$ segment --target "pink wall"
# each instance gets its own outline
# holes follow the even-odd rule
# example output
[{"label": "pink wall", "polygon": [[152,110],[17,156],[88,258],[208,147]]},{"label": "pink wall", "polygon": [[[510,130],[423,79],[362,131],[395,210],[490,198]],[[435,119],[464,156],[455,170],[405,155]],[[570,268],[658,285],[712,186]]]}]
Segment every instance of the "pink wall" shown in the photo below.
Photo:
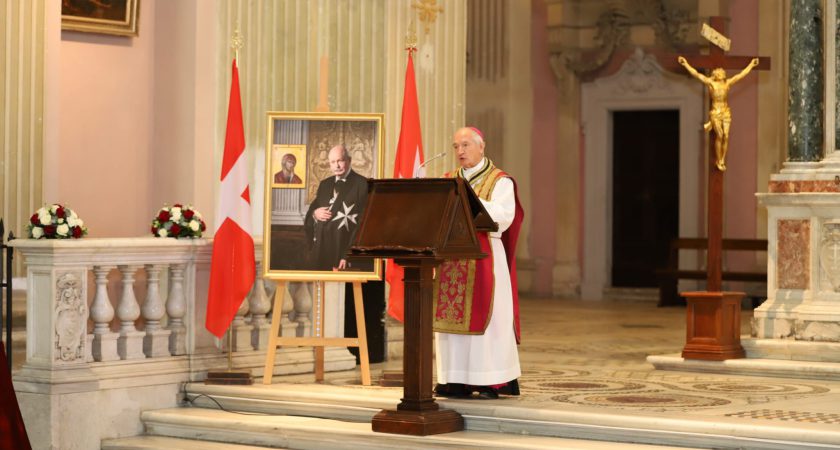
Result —
[{"label": "pink wall", "polygon": [[[130,38],[74,32],[48,33],[47,54],[48,74],[47,119],[56,129],[48,129],[45,153],[45,202],[66,202],[84,219],[92,237],[133,237],[147,235],[152,216],[163,204],[192,203],[205,216],[209,230],[213,230],[217,170],[214,163],[218,145],[216,134],[216,114],[218,77],[216,63],[218,10],[196,0],[162,1],[142,1],[139,20],[140,36]],[[60,18],[55,8],[48,21],[58,29]]]},{"label": "pink wall", "polygon": [[[757,181],[758,137],[758,76],[753,72],[730,89],[729,100],[733,118],[730,134],[729,151],[727,155],[727,173],[725,177],[725,207],[724,238],[752,238],[756,237],[757,203],[754,193],[758,190]],[[729,13],[730,21],[727,32],[732,41],[730,55],[758,55],[758,16],[759,0],[731,0]],[[752,268],[755,262],[754,255],[743,252],[735,252],[725,256],[730,268]],[[730,76],[738,72],[729,70]]]},{"label": "pink wall", "polygon": [[154,181],[150,176],[152,130],[153,126],[154,2],[146,1],[140,9],[140,37],[129,38],[65,31],[61,32],[61,42],[57,46],[58,56],[48,56],[48,70],[58,70],[57,86],[59,98],[56,115],[58,129],[57,148],[45,153],[54,156],[45,160],[46,169],[45,202],[65,202],[84,219],[89,229],[89,235],[99,237],[139,236],[146,233],[156,206],[150,205],[150,194]]}]

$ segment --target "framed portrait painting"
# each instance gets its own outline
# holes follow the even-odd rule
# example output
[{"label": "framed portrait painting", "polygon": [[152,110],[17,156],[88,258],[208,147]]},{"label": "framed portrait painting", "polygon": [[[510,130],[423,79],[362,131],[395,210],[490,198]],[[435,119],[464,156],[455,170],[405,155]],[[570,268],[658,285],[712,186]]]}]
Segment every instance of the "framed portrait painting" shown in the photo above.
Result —
[{"label": "framed portrait painting", "polygon": [[352,114],[268,112],[267,117],[265,207],[263,242],[264,252],[263,277],[270,279],[301,281],[337,281],[376,280],[381,278],[381,261],[368,258],[349,258],[347,253],[354,240],[366,205],[368,189],[367,179],[383,177],[383,114]]},{"label": "framed portrait painting", "polygon": [[139,0],[62,0],[62,30],[68,30],[124,36],[138,36],[138,28]]}]

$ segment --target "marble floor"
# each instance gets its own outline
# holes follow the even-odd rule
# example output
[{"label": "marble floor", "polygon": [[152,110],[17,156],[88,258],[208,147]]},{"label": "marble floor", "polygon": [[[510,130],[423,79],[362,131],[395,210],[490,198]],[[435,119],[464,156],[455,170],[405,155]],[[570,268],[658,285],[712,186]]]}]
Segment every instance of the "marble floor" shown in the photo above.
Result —
[{"label": "marble floor", "polygon": [[[492,400],[445,400],[448,404],[468,407],[482,403],[546,411],[603,414],[635,418],[691,420],[718,428],[721,434],[740,427],[767,427],[767,435],[796,441],[799,437],[829,432],[818,444],[818,448],[840,448],[840,382],[820,379],[766,377],[656,370],[646,359],[648,355],[680,353],[685,341],[685,309],[681,307],[658,308],[650,301],[587,301],[563,299],[525,298],[521,300],[523,334],[520,355],[523,372],[521,383],[522,396]],[[327,384],[368,389],[359,385],[358,372],[327,374]],[[276,380],[285,383],[311,383],[312,376],[300,375]],[[751,311],[742,312],[742,334],[748,334]],[[373,374],[375,380],[382,365],[376,365]]]},{"label": "marble floor", "polygon": [[[481,444],[491,439],[497,448],[566,448],[570,449],[669,448],[840,449],[840,380],[769,377],[666,370],[657,370],[645,359],[650,355],[679,354],[685,341],[685,309],[681,307],[657,308],[654,301],[628,300],[600,302],[568,299],[522,298],[521,303],[522,343],[519,349],[523,374],[520,380],[522,395],[494,400],[438,399],[443,407],[457,410],[467,420],[467,431],[408,442],[370,432],[370,417],[382,408],[393,408],[403,393],[401,389],[361,385],[359,370],[327,373],[324,384],[314,383],[314,375],[275,376],[273,386],[226,387],[193,384],[186,387],[188,396],[205,398],[204,406],[160,411],[157,428],[176,421],[195,420],[195,433],[179,436],[198,440],[229,419],[228,435],[235,436],[239,428],[256,427],[230,442],[243,443],[262,432],[274,439],[278,429],[294,428],[302,416],[319,417],[334,422],[318,422],[324,433],[335,432],[333,444],[344,441],[344,448],[374,448],[365,443],[378,442],[379,448],[489,448]],[[217,399],[227,409],[262,412],[265,423],[217,410]],[[116,441],[102,448],[183,448],[170,444],[137,444]],[[748,334],[751,311],[742,310],[742,334]],[[376,382],[385,364],[374,364],[371,370]],[[266,402],[278,405],[276,411],[264,412]],[[309,444],[287,448],[328,448]],[[153,419],[146,420],[147,430],[156,428]],[[184,448],[200,448],[191,439]],[[342,426],[352,430],[340,435]],[[312,431],[298,433],[312,437]],[[214,395],[214,402],[205,399]]]}]

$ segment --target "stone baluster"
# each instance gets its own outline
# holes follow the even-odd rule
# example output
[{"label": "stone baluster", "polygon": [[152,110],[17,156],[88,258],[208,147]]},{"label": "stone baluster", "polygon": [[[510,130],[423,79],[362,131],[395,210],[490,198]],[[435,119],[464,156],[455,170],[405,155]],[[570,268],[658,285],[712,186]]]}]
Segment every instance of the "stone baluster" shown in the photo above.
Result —
[{"label": "stone baluster", "polygon": [[184,274],[185,264],[170,264],[170,269],[169,291],[166,304],[166,310],[168,318],[168,324],[167,328],[171,333],[169,337],[169,351],[173,356],[186,354],[186,328],[183,322],[183,318],[186,312],[186,299],[184,293]]},{"label": "stone baluster", "polygon": [[245,317],[248,315],[249,311],[250,298],[254,295],[254,285],[251,290],[241,303],[231,324],[230,330],[233,334],[233,350],[239,352],[253,350],[251,342],[251,334],[253,329],[252,325],[246,323]]},{"label": "stone baluster", "polygon": [[294,291],[290,290],[294,304],[295,320],[297,323],[297,336],[310,336],[312,327],[311,314],[313,306],[313,301],[312,290],[316,288],[317,283],[300,283]]},{"label": "stone baluster", "polygon": [[138,331],[135,326],[135,322],[140,316],[140,308],[135,296],[133,283],[134,284],[136,271],[143,266],[137,265],[120,265],[119,268],[122,274],[123,291],[117,309],[117,316],[120,321],[120,329],[118,341],[118,353],[121,359],[137,359],[144,358],[143,349],[143,337],[145,333]]},{"label": "stone baluster", "polygon": [[291,316],[294,312],[294,304],[292,291],[293,293],[304,283],[294,282],[290,282],[286,284],[287,292],[283,293],[283,300],[281,308],[281,325],[280,323],[281,336],[287,336],[291,337],[296,336],[298,324],[295,321],[291,320]]},{"label": "stone baluster", "polygon": [[257,276],[252,294],[249,298],[250,302],[251,320],[252,331],[251,340],[252,347],[257,350],[262,350],[266,349],[271,326],[266,316],[271,308],[271,299],[266,295],[265,282],[261,275],[261,262],[257,262]]},{"label": "stone baluster", "polygon": [[115,311],[113,307],[107,290],[108,282],[108,273],[117,266],[94,266],[93,270],[95,279],[96,288],[93,301],[90,310],[90,316],[94,323],[92,347],[92,353],[94,361],[111,361],[120,359],[117,349],[117,343],[118,333],[113,333],[110,328],[110,322],[113,320]]},{"label": "stone baluster", "polygon": [[163,266],[156,264],[149,264],[145,266],[147,275],[147,294],[146,299],[141,310],[146,325],[145,334],[143,341],[143,351],[146,357],[161,357],[170,355],[168,342],[171,331],[167,330],[161,328],[160,322],[165,313],[165,307],[160,294],[160,273]]}]

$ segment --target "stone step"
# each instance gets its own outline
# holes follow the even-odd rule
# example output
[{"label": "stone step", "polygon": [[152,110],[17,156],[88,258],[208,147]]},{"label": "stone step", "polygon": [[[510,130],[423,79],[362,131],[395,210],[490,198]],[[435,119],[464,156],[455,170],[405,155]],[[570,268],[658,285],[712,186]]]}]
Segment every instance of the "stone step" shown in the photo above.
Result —
[{"label": "stone step", "polygon": [[[588,407],[521,404],[514,399],[476,400],[437,399],[441,407],[457,411],[464,417],[466,431],[493,432],[500,439],[515,435],[525,435],[535,437],[585,439],[658,445],[693,446],[701,448],[824,449],[840,444],[840,430],[835,425],[733,418],[722,423],[702,414],[645,411],[629,413],[619,408],[595,409]],[[206,385],[193,383],[186,386],[187,397],[194,406],[279,416],[297,416],[302,422],[307,418],[353,422],[364,425],[361,429],[370,430],[370,419],[382,409],[394,409],[402,397],[402,389],[341,385],[280,383],[271,385],[235,386]]]},{"label": "stone step", "polygon": [[126,438],[102,440],[101,450],[156,450],[160,449],[173,450],[264,450],[271,447],[230,444],[229,442],[217,442],[159,436],[138,436]]},{"label": "stone step", "polygon": [[[602,449],[631,450],[677,448],[636,444],[614,443],[517,434],[509,434],[484,431],[467,431],[427,436],[398,435],[372,432],[370,423],[285,415],[260,415],[236,413],[200,408],[178,408],[144,412],[141,417],[145,425],[147,434],[156,437],[173,437],[256,446],[243,448],[332,449],[338,450],[375,449],[550,449],[587,450]],[[128,447],[119,440],[103,442],[103,449],[148,448],[154,447]]]}]

